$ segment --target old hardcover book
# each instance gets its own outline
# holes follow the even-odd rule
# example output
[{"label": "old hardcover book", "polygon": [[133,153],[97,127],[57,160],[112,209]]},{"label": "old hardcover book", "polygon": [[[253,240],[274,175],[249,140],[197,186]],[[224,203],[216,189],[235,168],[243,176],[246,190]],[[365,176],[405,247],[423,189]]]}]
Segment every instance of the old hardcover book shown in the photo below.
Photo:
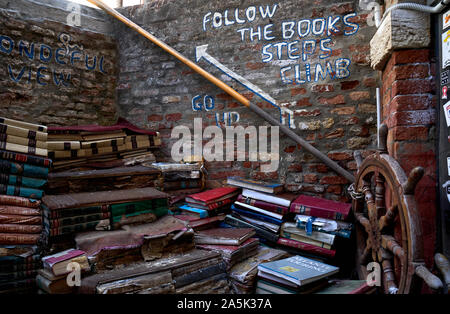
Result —
[{"label": "old hardcover book", "polygon": [[202,180],[198,179],[194,179],[196,180],[183,180],[172,182],[165,182],[163,183],[163,187],[164,191],[168,191],[182,189],[190,189],[201,188],[202,186]]},{"label": "old hardcover book", "polygon": [[68,217],[81,216],[97,214],[101,214],[110,212],[110,205],[97,205],[94,206],[75,208],[55,210],[51,211],[45,206],[43,212],[45,217],[49,219],[53,219],[64,218]]},{"label": "old hardcover book", "polygon": [[154,214],[156,213],[152,211],[150,212],[143,212],[136,215],[130,216],[123,215],[119,217],[114,217],[112,227],[115,231],[123,226],[128,225],[145,224],[153,222],[157,220],[158,218],[157,214]]},{"label": "old hardcover book", "polygon": [[48,229],[49,236],[55,236],[74,233],[79,232],[91,230],[110,230],[110,219],[104,219],[103,220],[99,220],[82,223],[80,223],[58,227],[53,227],[46,224],[45,225]]},{"label": "old hardcover book", "polygon": [[0,133],[0,142],[5,142],[30,147],[34,147],[43,149],[47,149],[47,142],[37,141],[38,140],[22,137],[20,137],[12,135],[8,135],[4,133]]},{"label": "old hardcover book", "polygon": [[243,203],[268,211],[282,215],[284,215],[289,212],[289,207],[282,206],[272,203],[262,201],[246,197],[245,198],[242,194],[238,196],[237,201],[241,203]]},{"label": "old hardcover book", "polygon": [[179,171],[197,171],[201,170],[201,166],[202,167],[200,163],[172,163],[162,162],[158,162],[156,163],[152,163],[152,167],[153,166],[159,169],[164,172]]},{"label": "old hardcover book", "polygon": [[[286,238],[290,238],[290,235],[293,234],[300,236],[302,239],[307,238],[308,238],[315,241],[327,244],[331,246],[334,243],[335,237],[334,235],[318,232],[312,232],[309,234],[303,229],[298,228],[296,224],[294,223],[289,222],[285,222],[282,226],[282,231]],[[286,234],[290,234],[287,237]]]},{"label": "old hardcover book", "polygon": [[67,285],[67,281],[65,275],[64,277],[60,279],[54,280],[53,281],[46,278],[40,274],[39,273],[36,277],[36,283],[39,288],[46,292],[50,294],[68,294],[73,292],[75,287],[71,287]]},{"label": "old hardcover book", "polygon": [[290,207],[291,202],[297,197],[295,196],[297,195],[284,193],[285,194],[274,195],[260,192],[244,188],[242,191],[242,195],[245,197],[262,201],[275,204],[286,207]]},{"label": "old hardcover book", "polygon": [[[113,131],[106,133],[102,133],[98,134],[95,132],[86,132],[85,134],[81,133],[81,134],[83,141],[92,141],[109,139],[113,139],[119,137],[124,137],[126,136],[126,132],[118,130],[119,131]],[[89,134],[86,133],[91,133]]]},{"label": "old hardcover book", "polygon": [[[219,224],[223,221],[224,221],[225,217],[224,215],[216,215],[218,216],[209,217],[201,219],[191,220],[188,223],[191,228],[195,231],[197,231],[214,228],[218,227]],[[184,219],[181,217],[179,218],[179,215],[175,216],[176,218],[181,219]]]},{"label": "old hardcover book", "polygon": [[0,195],[0,204],[3,205],[19,206],[24,207],[35,208],[39,208],[41,204],[41,200],[32,199],[23,197],[6,195]]},{"label": "old hardcover book", "polygon": [[0,214],[0,224],[12,224],[33,225],[37,225],[42,223],[42,218],[39,214],[39,216],[28,216],[18,215],[4,214]]},{"label": "old hardcover book", "polygon": [[216,228],[212,229],[198,231],[195,235],[195,244],[207,244],[230,245],[240,245],[255,234],[254,229],[248,228]]},{"label": "old hardcover book", "polygon": [[12,135],[26,138],[33,139],[45,142],[47,141],[47,133],[39,131],[36,131],[21,127],[0,123],[0,133],[4,133],[8,135]]},{"label": "old hardcover book", "polygon": [[136,293],[141,290],[147,290],[152,288],[156,288],[172,282],[172,277],[170,271],[163,271],[163,272],[148,274],[143,275],[132,278],[125,279],[98,285],[96,288],[96,294],[115,294],[132,293]]},{"label": "old hardcover book", "polygon": [[67,270],[67,266],[72,262],[76,262],[79,263],[82,270],[86,270],[89,269],[89,264],[85,252],[80,250],[74,249],[69,249],[52,255],[46,256],[42,258],[43,266],[46,269],[51,270],[54,275],[58,276],[70,273],[70,270]]},{"label": "old hardcover book", "polygon": [[161,140],[159,132],[157,132],[157,135],[129,135],[125,137],[125,142],[137,142],[148,141],[150,142],[150,146],[160,146],[161,144]]},{"label": "old hardcover book", "polygon": [[75,193],[60,195],[48,195],[44,196],[42,201],[49,210],[59,210],[63,209],[87,207],[91,206],[106,205],[119,204],[129,202],[145,201],[155,199],[167,199],[168,195],[153,188],[139,188],[137,189],[119,190],[107,191]]},{"label": "old hardcover book", "polygon": [[38,208],[31,208],[18,206],[6,205],[0,205],[0,216],[3,215],[9,215],[30,216],[41,216],[41,210]]},{"label": "old hardcover book", "polygon": [[41,199],[44,191],[36,189],[20,186],[19,186],[0,184],[0,193],[3,194],[13,196],[18,196],[28,198],[37,199]]},{"label": "old hardcover book", "polygon": [[300,256],[294,256],[287,258],[258,265],[258,272],[261,273],[271,275],[275,279],[279,278],[283,281],[288,281],[298,286],[306,285],[307,284],[335,274],[339,272],[339,268],[334,266],[330,265]]},{"label": "old hardcover book", "polygon": [[52,159],[37,156],[24,154],[23,153],[13,152],[6,150],[0,150],[0,158],[3,159],[22,163],[26,163],[34,165],[43,167],[50,168],[52,164]]},{"label": "old hardcover book", "polygon": [[81,148],[81,144],[80,141],[72,141],[68,140],[66,141],[48,141],[47,144],[47,149],[50,151],[73,150],[77,150]]},{"label": "old hardcover book", "polygon": [[301,195],[293,201],[290,207],[290,212],[305,215],[329,219],[342,220],[346,220],[349,214],[351,207],[351,203],[346,203],[333,201],[321,198],[304,195]]},{"label": "old hardcover book", "polygon": [[125,138],[123,137],[119,137],[117,138],[105,139],[101,140],[91,141],[85,141],[81,142],[81,148],[88,148],[93,149],[103,147],[121,146],[125,144]]},{"label": "old hardcover book", "polygon": [[[158,213],[158,217],[167,213],[167,198],[156,198],[150,200],[131,202],[125,202],[117,204],[111,204],[111,210],[112,216],[125,215],[132,214],[138,212],[146,212],[155,211],[155,214]],[[161,212],[161,210],[166,210],[166,212]]]},{"label": "old hardcover book", "polygon": [[40,237],[40,234],[22,234],[4,233],[0,233],[0,245],[16,245],[29,244],[33,245],[37,243]]},{"label": "old hardcover book", "polygon": [[212,277],[204,279],[176,289],[175,293],[178,294],[229,294],[231,289],[228,282],[226,272],[220,273]]},{"label": "old hardcover book", "polygon": [[12,233],[19,234],[17,233],[26,234],[37,234],[41,232],[42,230],[42,225],[30,225],[10,224],[0,224],[0,233]]},{"label": "old hardcover book", "polygon": [[220,188],[212,189],[207,191],[195,194],[192,194],[186,197],[186,202],[193,204],[197,204],[205,206],[216,203],[235,196],[238,194],[238,189],[233,187],[222,187]]},{"label": "old hardcover book", "polygon": [[45,167],[35,166],[36,165],[17,163],[12,161],[6,160],[0,160],[0,171],[5,174],[11,174],[45,179],[47,178],[49,173],[49,169]]},{"label": "old hardcover book", "polygon": [[26,146],[18,144],[6,142],[0,142],[0,149],[5,150],[33,155],[44,156],[42,157],[47,157],[48,152],[47,149],[32,147],[34,146]]},{"label": "old hardcover book", "polygon": [[259,244],[259,240],[255,238],[250,238],[240,245],[218,245],[200,244],[196,244],[196,247],[203,249],[208,250],[216,251],[222,254],[222,256],[227,263],[227,267],[231,267],[236,263],[257,253],[257,248]]},{"label": "old hardcover book", "polygon": [[187,205],[183,205],[179,207],[182,211],[183,212],[189,215],[191,215],[200,218],[204,218],[208,217],[208,211],[206,210],[193,207]]},{"label": "old hardcover book", "polygon": [[21,176],[17,176],[12,174],[4,173],[0,173],[0,184],[21,186],[33,188],[42,188],[47,182],[47,180],[43,179],[34,178]]},{"label": "old hardcover book", "polygon": [[279,183],[275,182],[268,182],[253,180],[248,179],[240,177],[228,177],[227,180],[227,184],[238,187],[243,188],[254,190],[266,193],[275,194],[280,193],[283,189],[283,185]]},{"label": "old hardcover book", "polygon": [[204,268],[197,270],[191,272],[177,277],[174,277],[175,285],[177,289],[188,285],[205,279],[210,278],[219,274],[222,274],[226,272],[226,266],[225,261],[217,264],[208,266]]},{"label": "old hardcover book", "polygon": [[61,218],[53,219],[49,219],[46,217],[44,217],[44,223],[52,228],[59,228],[65,226],[91,222],[95,221],[99,221],[110,217],[110,213],[108,212],[102,212],[104,213],[99,213],[88,215],[76,216]]},{"label": "old hardcover book", "polygon": [[293,240],[312,245],[322,248],[329,249],[331,249],[331,245],[329,244],[324,243],[320,241],[317,241],[308,237],[306,237],[293,233],[287,232],[282,229],[280,232],[280,237]]},{"label": "old hardcover book", "polygon": [[278,240],[278,233],[276,233],[256,225],[247,222],[239,217],[236,217],[231,215],[227,215],[224,222],[229,225],[238,228],[250,228],[254,229],[257,237],[265,239],[271,242],[276,243]]},{"label": "old hardcover book", "polygon": [[243,203],[236,201],[234,204],[236,207],[244,209],[253,211],[258,213],[261,214],[272,217],[276,219],[281,220],[283,219],[283,215],[275,213],[253,206]]},{"label": "old hardcover book", "polygon": [[335,250],[328,249],[313,245],[307,243],[294,240],[281,237],[280,237],[277,242],[278,244],[282,246],[286,246],[290,247],[304,251],[308,253],[316,254],[328,258],[332,258],[335,256],[336,252]]},{"label": "old hardcover book", "polygon": [[47,132],[47,128],[45,125],[41,125],[33,123],[26,122],[12,119],[1,117],[0,118],[0,123],[2,124],[20,127],[25,129],[37,131],[42,132]]},{"label": "old hardcover book", "polygon": [[277,225],[281,225],[283,222],[282,220],[269,216],[256,212],[251,211],[246,209],[238,208],[237,206],[233,205],[231,207],[231,212],[236,213],[241,216],[249,217],[253,219],[259,220],[273,224]]}]

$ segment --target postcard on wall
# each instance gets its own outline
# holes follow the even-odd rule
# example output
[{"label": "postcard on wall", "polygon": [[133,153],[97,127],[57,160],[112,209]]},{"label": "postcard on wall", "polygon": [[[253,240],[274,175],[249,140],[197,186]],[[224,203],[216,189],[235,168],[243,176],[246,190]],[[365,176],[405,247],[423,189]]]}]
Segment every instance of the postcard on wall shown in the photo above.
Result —
[{"label": "postcard on wall", "polygon": [[450,101],[446,103],[443,107],[446,120],[447,126],[450,127]]},{"label": "postcard on wall", "polygon": [[444,14],[443,15],[443,30],[444,30],[450,26],[450,10],[448,11]]},{"label": "postcard on wall", "polygon": [[449,66],[450,66],[450,29],[442,34],[442,68],[444,69]]}]

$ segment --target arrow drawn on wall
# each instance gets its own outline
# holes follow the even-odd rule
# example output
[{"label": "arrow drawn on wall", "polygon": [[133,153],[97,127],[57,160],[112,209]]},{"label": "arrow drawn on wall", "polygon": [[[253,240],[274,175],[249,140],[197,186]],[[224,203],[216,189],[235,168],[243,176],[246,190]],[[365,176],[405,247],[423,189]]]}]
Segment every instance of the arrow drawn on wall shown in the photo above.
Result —
[{"label": "arrow drawn on wall", "polygon": [[196,46],[196,61],[197,63],[203,58],[208,62],[219,69],[228,76],[236,81],[242,85],[247,89],[256,94],[263,99],[268,102],[279,110],[280,116],[280,122],[284,124],[284,119],[283,115],[286,111],[289,117],[288,127],[295,129],[295,124],[293,118],[293,111],[283,107],[281,107],[277,104],[276,100],[257,86],[252,83],[245,78],[231,70],[209,54],[207,51],[208,45]]}]

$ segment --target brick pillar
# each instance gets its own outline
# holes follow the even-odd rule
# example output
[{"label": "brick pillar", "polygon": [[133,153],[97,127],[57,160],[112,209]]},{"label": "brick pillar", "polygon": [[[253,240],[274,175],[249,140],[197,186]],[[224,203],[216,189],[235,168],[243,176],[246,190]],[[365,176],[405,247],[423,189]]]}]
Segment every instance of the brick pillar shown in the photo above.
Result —
[{"label": "brick pillar", "polygon": [[437,187],[435,144],[435,127],[436,119],[433,75],[429,49],[406,49],[393,52],[382,74],[383,123],[386,123],[389,129],[388,138],[388,153],[399,162],[407,175],[415,166],[422,166],[426,172],[415,190],[415,197],[418,207],[422,226],[425,261],[428,267],[432,269],[436,235],[436,203]]}]

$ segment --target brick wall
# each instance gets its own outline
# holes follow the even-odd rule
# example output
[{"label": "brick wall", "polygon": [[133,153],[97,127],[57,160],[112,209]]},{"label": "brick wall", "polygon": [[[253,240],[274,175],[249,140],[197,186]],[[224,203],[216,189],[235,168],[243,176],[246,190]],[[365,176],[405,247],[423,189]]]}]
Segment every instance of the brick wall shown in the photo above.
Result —
[{"label": "brick wall", "polygon": [[117,51],[115,39],[107,31],[108,20],[93,9],[83,8],[80,28],[67,25],[67,16],[69,12],[65,11],[68,1],[59,1],[31,2],[22,0],[6,3],[2,0],[0,12],[0,115],[11,118],[49,125],[110,124],[117,120],[116,99],[116,65]]},{"label": "brick wall", "polygon": [[389,126],[388,145],[389,153],[398,161],[408,175],[415,166],[422,166],[425,170],[424,176],[419,183],[415,191],[415,198],[417,202],[422,225],[424,249],[427,265],[432,268],[436,237],[436,157],[435,153],[436,145],[435,139],[436,129],[436,101],[434,77],[434,64],[432,60],[432,52],[428,49],[406,49],[393,52],[383,72],[383,121]]},{"label": "brick wall", "polygon": [[[230,70],[244,77],[275,99],[279,105],[294,111],[295,132],[348,170],[354,171],[353,150],[363,150],[367,155],[376,145],[376,106],[375,91],[379,78],[369,65],[369,42],[375,31],[375,27],[369,27],[366,22],[368,12],[359,10],[358,1],[230,1],[212,1],[188,0],[162,2],[121,9],[122,13],[151,32],[191,60],[195,60],[195,47],[208,44],[207,52]],[[192,128],[192,119],[202,117],[204,126],[216,124],[216,114],[222,115],[227,112],[238,112],[240,119],[235,125],[265,125],[263,120],[194,72],[189,68],[125,26],[115,21],[115,32],[119,40],[120,71],[118,85],[118,102],[121,114],[140,126],[159,130],[163,136],[163,155],[169,159],[171,146],[175,141],[170,138],[172,128],[178,125],[185,125]],[[240,175],[255,179],[280,180],[288,190],[313,194],[336,200],[346,200],[345,187],[348,183],[301,147],[281,134],[280,139],[280,150],[281,162],[278,171],[266,173],[261,171],[259,162],[252,161],[207,163],[210,179],[220,181],[231,175]],[[280,60],[276,55],[269,56],[263,52],[276,50],[268,44],[291,43],[296,40],[302,45],[305,40],[314,40],[319,48],[313,54],[306,56],[306,60],[290,58],[284,49]],[[238,83],[203,59],[198,64],[221,79],[274,116],[278,117],[276,108]],[[289,23],[297,23],[302,20],[327,20],[340,18],[336,24],[337,33],[320,33],[321,22],[315,22],[317,35],[299,36],[297,25],[293,28],[295,35],[289,38],[289,31],[282,32],[283,25],[288,29]],[[196,111],[192,107],[192,100],[202,100],[206,95],[214,99],[215,109]],[[326,69],[326,61],[331,63],[334,80],[329,75],[314,82],[315,65],[319,63]],[[335,62],[341,58],[349,59],[348,75],[338,75]],[[259,7],[273,9],[276,4],[277,8],[271,17],[261,18]],[[256,8],[256,18],[249,23],[249,19],[239,24],[236,18],[245,20],[247,12],[252,18],[252,6]],[[302,82],[305,78],[306,63],[311,65],[312,81]],[[352,34],[356,27],[342,25],[345,15],[347,21],[356,25],[357,30]],[[268,24],[272,33],[264,35],[264,30]],[[296,80],[296,65],[301,73],[301,78]],[[258,25],[261,31],[261,39],[258,38]]]}]

